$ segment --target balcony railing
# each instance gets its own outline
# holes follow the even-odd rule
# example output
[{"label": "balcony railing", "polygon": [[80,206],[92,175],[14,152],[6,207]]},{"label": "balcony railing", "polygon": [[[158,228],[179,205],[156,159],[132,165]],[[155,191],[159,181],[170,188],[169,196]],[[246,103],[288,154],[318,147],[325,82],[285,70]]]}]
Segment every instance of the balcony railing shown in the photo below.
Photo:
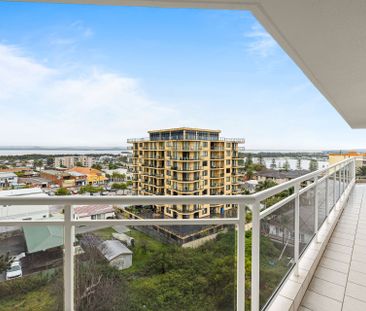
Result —
[{"label": "balcony railing", "polygon": [[[250,302],[252,311],[257,311],[265,307],[269,300],[273,298],[278,288],[285,279],[291,269],[298,270],[300,257],[312,238],[317,236],[320,226],[326,219],[334,206],[347,198],[355,182],[356,158],[350,158],[324,169],[319,170],[274,187],[251,195],[193,196],[127,196],[97,197],[75,196],[53,197],[0,197],[0,205],[64,205],[64,219],[18,220],[0,219],[0,226],[13,226],[58,225],[63,227],[64,231],[64,309],[68,311],[74,310],[74,252],[75,226],[100,224],[111,225],[139,226],[194,225],[236,225],[236,310],[241,311],[245,310],[245,233],[246,211],[250,208],[252,216],[250,290]],[[203,204],[234,204],[238,206],[237,216],[232,218],[176,219],[122,219],[88,220],[74,219],[73,205],[95,205],[98,204],[129,205],[141,206],[146,205]],[[275,280],[275,284],[267,293],[261,293],[260,288],[268,290],[268,286],[263,286],[262,282],[269,282],[262,270],[273,266],[281,268],[279,275]],[[280,258],[272,258],[267,257],[261,258],[269,241],[275,245],[279,245],[285,254],[281,253]],[[288,193],[280,200],[266,209],[264,202],[277,195],[284,193]]]}]

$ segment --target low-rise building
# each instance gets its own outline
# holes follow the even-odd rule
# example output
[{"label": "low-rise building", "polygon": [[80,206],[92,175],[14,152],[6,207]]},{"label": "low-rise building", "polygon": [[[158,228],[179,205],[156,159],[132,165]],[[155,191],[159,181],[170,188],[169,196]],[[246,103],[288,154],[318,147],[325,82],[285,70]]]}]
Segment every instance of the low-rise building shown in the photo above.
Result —
[{"label": "low-rise building", "polygon": [[49,187],[50,181],[47,179],[39,177],[19,177],[18,179],[19,185],[29,186],[32,187],[47,188]]},{"label": "low-rise building", "polygon": [[0,188],[7,187],[16,187],[18,184],[18,177],[15,173],[11,172],[0,172]]},{"label": "low-rise building", "polygon": [[64,188],[76,187],[75,186],[75,180],[73,176],[67,172],[55,170],[45,170],[40,173],[41,177],[51,181],[52,183]]},{"label": "low-rise building", "polygon": [[92,185],[100,185],[105,184],[105,182],[109,179],[104,176],[104,173],[99,170],[91,168],[85,167],[74,167],[70,169],[65,172],[77,172],[86,175],[86,178],[87,184]]},{"label": "low-rise building", "polygon": [[268,169],[257,172],[254,177],[260,182],[267,180],[272,180],[278,184],[280,184],[299,177],[309,173],[311,172],[307,170],[295,170],[283,171]]},{"label": "low-rise building", "polygon": [[108,240],[101,243],[98,248],[101,253],[109,263],[112,266],[120,270],[126,269],[132,266],[132,258],[133,252],[118,240]]},{"label": "low-rise building", "polygon": [[87,183],[87,175],[74,171],[68,171],[68,172],[72,177],[75,181],[75,186],[85,186]]},{"label": "low-rise building", "polygon": [[85,220],[92,219],[104,219],[113,218],[115,215],[115,211],[112,205],[87,205],[83,206],[75,206],[73,212],[74,210],[74,218],[77,219],[81,219]]}]

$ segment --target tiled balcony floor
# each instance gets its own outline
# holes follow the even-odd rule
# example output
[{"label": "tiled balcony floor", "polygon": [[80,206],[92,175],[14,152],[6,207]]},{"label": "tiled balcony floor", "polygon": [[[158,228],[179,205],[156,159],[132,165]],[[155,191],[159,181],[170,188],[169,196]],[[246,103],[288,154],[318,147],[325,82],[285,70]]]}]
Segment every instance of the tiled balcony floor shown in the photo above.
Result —
[{"label": "tiled balcony floor", "polygon": [[319,311],[324,310],[329,311],[366,311],[366,184],[356,184],[348,202],[331,237],[321,260],[312,280],[302,301],[299,311]]}]

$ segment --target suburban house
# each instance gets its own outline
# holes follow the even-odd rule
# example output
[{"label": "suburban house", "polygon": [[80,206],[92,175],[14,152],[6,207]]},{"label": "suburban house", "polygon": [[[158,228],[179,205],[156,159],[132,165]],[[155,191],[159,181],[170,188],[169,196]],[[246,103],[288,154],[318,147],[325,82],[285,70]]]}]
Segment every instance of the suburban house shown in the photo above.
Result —
[{"label": "suburban house", "polygon": [[68,171],[68,175],[69,173],[75,181],[75,186],[85,186],[87,183],[87,176],[84,174],[79,172],[73,171]]},{"label": "suburban house", "polygon": [[5,187],[16,187],[18,184],[18,177],[15,173],[11,172],[0,172],[0,188]]},{"label": "suburban house", "polygon": [[67,173],[74,172],[80,173],[86,175],[87,179],[86,177],[87,184],[92,185],[101,185],[105,183],[108,180],[101,171],[96,169],[84,167],[74,167],[66,171]]},{"label": "suburban house", "polygon": [[104,219],[113,218],[115,215],[115,211],[112,205],[86,205],[84,206],[75,206],[74,209],[74,218],[77,219],[84,219],[82,220],[91,219]]},{"label": "suburban house", "polygon": [[45,170],[40,173],[41,177],[51,181],[51,182],[60,186],[61,187],[65,188],[74,187],[75,185],[75,180],[72,175],[67,172],[55,170]]},{"label": "suburban house", "polygon": [[278,184],[280,184],[310,173],[310,171],[306,170],[295,170],[283,171],[268,169],[255,173],[255,178],[256,178],[258,182],[262,182],[266,180],[272,180]]},{"label": "suburban house", "polygon": [[19,177],[18,180],[20,186],[41,187],[39,188],[48,188],[50,181],[47,179],[39,177]]},{"label": "suburban house", "polygon": [[112,266],[120,270],[126,269],[132,266],[132,258],[133,252],[118,240],[108,240],[101,243],[98,247],[98,249],[109,263]]}]

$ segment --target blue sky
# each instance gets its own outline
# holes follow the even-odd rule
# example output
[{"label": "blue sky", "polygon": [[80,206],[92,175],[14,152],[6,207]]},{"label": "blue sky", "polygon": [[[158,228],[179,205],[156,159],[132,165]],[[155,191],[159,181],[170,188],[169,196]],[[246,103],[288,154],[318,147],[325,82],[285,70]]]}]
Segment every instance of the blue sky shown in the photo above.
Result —
[{"label": "blue sky", "polygon": [[12,3],[0,2],[0,107],[2,128],[8,128],[6,135],[1,135],[0,145],[99,146],[122,146],[129,137],[144,137],[149,129],[185,126],[221,129],[225,137],[245,137],[247,149],[323,149],[364,148],[365,130],[352,130],[259,24],[249,12],[237,11],[135,8],[126,7]]}]

